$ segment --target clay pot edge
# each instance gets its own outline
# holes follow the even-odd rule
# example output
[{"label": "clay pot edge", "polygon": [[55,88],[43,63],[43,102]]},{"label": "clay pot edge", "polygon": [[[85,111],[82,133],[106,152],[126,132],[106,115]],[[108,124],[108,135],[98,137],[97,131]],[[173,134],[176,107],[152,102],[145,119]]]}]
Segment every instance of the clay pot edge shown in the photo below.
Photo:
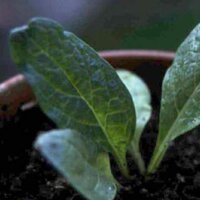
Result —
[{"label": "clay pot edge", "polygon": [[[33,106],[35,103],[35,97],[31,88],[25,78],[22,74],[19,74],[14,76],[0,84],[0,119],[9,118],[16,114],[17,110],[20,106],[24,106],[24,108]],[[113,67],[118,68],[122,68],[120,67],[126,68],[133,69],[138,66],[142,63],[149,62],[160,62],[163,66],[168,67],[171,63],[174,57],[174,53],[173,52],[153,50],[108,50],[99,52],[99,55],[108,61]]]}]

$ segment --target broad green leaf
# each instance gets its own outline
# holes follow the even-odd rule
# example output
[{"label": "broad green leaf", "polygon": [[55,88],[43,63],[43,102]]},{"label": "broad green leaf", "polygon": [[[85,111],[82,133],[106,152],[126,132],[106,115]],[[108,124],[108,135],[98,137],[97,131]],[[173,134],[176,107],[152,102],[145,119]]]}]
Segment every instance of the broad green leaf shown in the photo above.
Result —
[{"label": "broad green leaf", "polygon": [[145,170],[145,167],[144,162],[140,153],[139,145],[140,139],[142,132],[143,131],[145,126],[149,120],[151,115],[152,110],[151,105],[151,96],[148,88],[143,80],[135,74],[129,71],[120,69],[121,70],[117,70],[117,72],[122,81],[125,85],[129,91],[130,93],[135,106],[136,116],[136,127],[134,135],[129,150],[133,157],[139,168],[141,173],[144,174]]},{"label": "broad green leaf", "polygon": [[45,113],[56,122],[59,128],[72,128],[90,137],[99,144],[107,151],[113,154],[123,174],[127,176],[126,152],[135,130],[135,115],[134,106],[129,93],[117,75],[115,71],[106,61],[99,57],[95,51],[72,33],[64,31],[62,26],[51,20],[40,18],[34,18],[28,25],[15,29],[11,32],[10,39],[11,50],[14,60],[29,81],[33,88],[39,103]]},{"label": "broad green leaf", "polygon": [[76,131],[69,129],[62,130],[55,130],[47,132],[39,136],[35,142],[35,146],[56,168],[67,180],[70,183],[85,197],[90,200],[113,200],[116,194],[117,190],[115,179],[113,177],[110,169],[109,158],[103,154],[99,152],[98,147],[92,141]]},{"label": "broad green leaf", "polygon": [[198,25],[189,35],[181,45],[178,49],[176,54],[175,59],[172,65],[167,71],[164,78],[162,88],[162,97],[159,128],[159,133],[155,150],[151,161],[149,166],[148,173],[154,172],[159,165],[171,141],[183,134],[194,128],[200,124],[200,111],[199,107],[200,103],[200,25]]}]

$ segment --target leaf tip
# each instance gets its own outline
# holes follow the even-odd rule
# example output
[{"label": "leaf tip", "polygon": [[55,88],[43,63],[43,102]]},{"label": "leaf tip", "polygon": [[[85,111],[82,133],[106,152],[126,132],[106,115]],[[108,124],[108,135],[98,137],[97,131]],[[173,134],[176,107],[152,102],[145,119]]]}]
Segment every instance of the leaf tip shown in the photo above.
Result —
[{"label": "leaf tip", "polygon": [[11,30],[9,34],[9,44],[11,55],[16,64],[21,64],[22,61],[21,58],[26,58],[24,49],[26,45],[26,31],[28,28],[28,26],[24,25],[25,26],[18,27]]},{"label": "leaf tip", "polygon": [[57,22],[54,20],[48,18],[42,17],[35,17],[33,18],[29,21],[28,26],[31,28],[40,28],[38,27],[48,28],[55,29],[53,28],[59,29],[63,29],[62,25],[61,25]]}]

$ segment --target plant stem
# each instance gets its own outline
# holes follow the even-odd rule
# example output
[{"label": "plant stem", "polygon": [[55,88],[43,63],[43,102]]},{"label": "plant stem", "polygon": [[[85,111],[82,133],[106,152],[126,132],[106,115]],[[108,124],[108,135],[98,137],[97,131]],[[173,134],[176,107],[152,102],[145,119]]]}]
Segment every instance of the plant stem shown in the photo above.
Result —
[{"label": "plant stem", "polygon": [[125,177],[128,179],[130,178],[130,176],[127,164],[125,165],[119,165],[119,168],[121,172],[124,176]]},{"label": "plant stem", "polygon": [[154,173],[159,166],[164,156],[166,151],[167,151],[168,146],[166,142],[161,143],[163,144],[158,145],[158,141],[154,150],[153,155],[150,161],[150,162],[149,166],[148,164],[147,175]]},{"label": "plant stem", "polygon": [[127,162],[125,157],[125,159],[121,159],[117,156],[114,156],[115,159],[117,163],[121,173],[122,173],[122,175],[128,179],[130,178],[129,170],[128,167]]},{"label": "plant stem", "polygon": [[146,171],[146,170],[145,166],[144,161],[141,154],[139,149],[139,145],[134,144],[134,142],[132,142],[130,146],[129,151],[133,158],[140,172],[140,174],[144,175]]}]

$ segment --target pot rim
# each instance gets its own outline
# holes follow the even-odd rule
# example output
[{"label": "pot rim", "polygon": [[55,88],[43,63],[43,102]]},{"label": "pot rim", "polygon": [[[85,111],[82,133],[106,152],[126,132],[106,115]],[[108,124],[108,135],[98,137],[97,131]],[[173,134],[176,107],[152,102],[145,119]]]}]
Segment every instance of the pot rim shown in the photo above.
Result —
[{"label": "pot rim", "polygon": [[125,49],[123,50],[108,50],[100,51],[99,53],[103,58],[107,60],[108,59],[144,59],[158,59],[169,60],[171,61],[174,57],[175,53],[171,51],[155,50],[143,50],[137,49],[139,50],[133,50]]},{"label": "pot rim", "polygon": [[[25,78],[22,74],[18,74],[12,77],[0,84],[0,119],[9,118],[15,115],[17,111],[20,106],[27,105],[23,107],[26,108],[28,104],[32,107],[36,102],[35,97],[31,88]],[[146,62],[160,62],[163,66],[168,67],[171,63],[173,59],[175,54],[169,51],[149,50],[107,50],[105,51],[99,51],[99,55],[105,59],[114,67],[120,67],[129,68],[133,69],[136,66]]]}]

